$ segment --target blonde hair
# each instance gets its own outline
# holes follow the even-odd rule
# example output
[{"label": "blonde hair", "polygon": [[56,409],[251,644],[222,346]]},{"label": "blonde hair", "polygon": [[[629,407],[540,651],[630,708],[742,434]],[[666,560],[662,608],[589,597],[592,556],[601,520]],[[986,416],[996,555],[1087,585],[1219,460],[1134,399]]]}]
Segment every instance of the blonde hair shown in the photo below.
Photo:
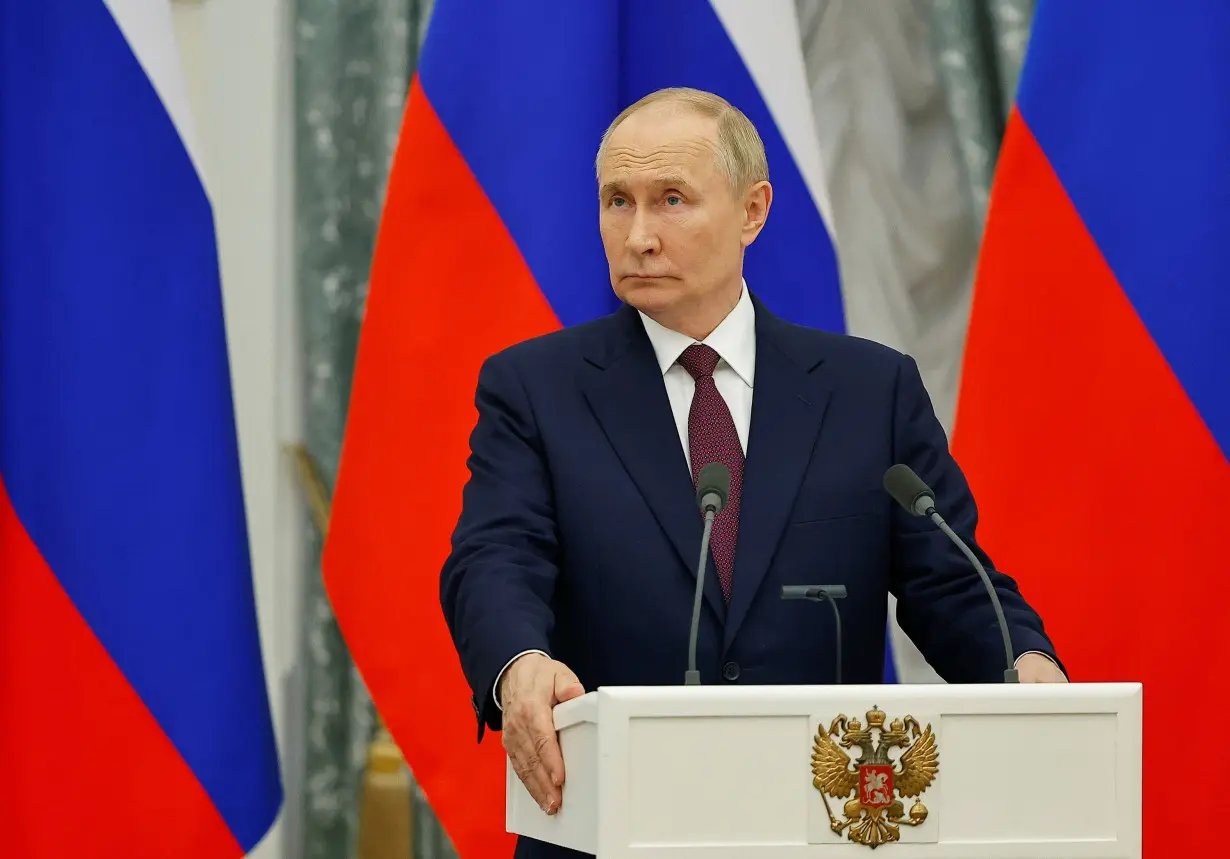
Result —
[{"label": "blonde hair", "polygon": [[769,179],[767,158],[762,140],[754,125],[740,110],[718,95],[694,88],[674,87],[657,90],[643,97],[623,110],[610,124],[602,136],[595,161],[595,174],[599,176],[610,136],[621,123],[635,112],[655,104],[675,104],[702,116],[715,119],[718,127],[718,164],[734,192],[741,193],[755,183]]}]

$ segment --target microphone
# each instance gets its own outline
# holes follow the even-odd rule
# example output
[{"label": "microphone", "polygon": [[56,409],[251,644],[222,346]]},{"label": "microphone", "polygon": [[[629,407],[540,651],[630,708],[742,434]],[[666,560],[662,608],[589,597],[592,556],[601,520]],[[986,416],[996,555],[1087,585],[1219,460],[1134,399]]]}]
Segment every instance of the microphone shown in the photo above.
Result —
[{"label": "microphone", "polygon": [[895,464],[886,471],[883,478],[883,487],[901,506],[913,515],[929,517],[944,532],[972,563],[981,578],[991,600],[1002,636],[1007,668],[1004,673],[1004,683],[1019,683],[1018,672],[1015,668],[1009,629],[997,594],[984,567],[973,552],[947,524],[934,506],[934,493],[913,470],[903,464]]},{"label": "microphone", "polygon": [[700,676],[696,666],[696,652],[699,634],[699,624],[710,539],[715,516],[724,508],[729,499],[731,476],[727,467],[720,462],[712,462],[702,467],[697,478],[697,503],[704,516],[704,526],[698,563],[689,641],[688,668],[685,674],[685,685],[700,685]]},{"label": "microphone", "polygon": [[842,657],[842,634],[841,619],[836,600],[847,596],[847,588],[842,585],[783,585],[781,592],[781,599],[805,599],[817,602],[828,602],[832,607],[835,625],[835,684],[841,685]]}]

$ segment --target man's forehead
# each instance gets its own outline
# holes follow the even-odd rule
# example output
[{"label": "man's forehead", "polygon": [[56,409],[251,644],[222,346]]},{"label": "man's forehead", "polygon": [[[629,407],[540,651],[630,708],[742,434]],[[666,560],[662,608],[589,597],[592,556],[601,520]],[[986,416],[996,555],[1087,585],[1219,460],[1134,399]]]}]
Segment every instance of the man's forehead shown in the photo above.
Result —
[{"label": "man's forehead", "polygon": [[639,186],[662,187],[682,185],[693,185],[695,181],[693,172],[675,167],[657,170],[651,169],[612,169],[603,171],[603,186],[624,188],[633,185]]},{"label": "man's forehead", "polygon": [[681,184],[696,185],[705,181],[713,172],[716,167],[715,149],[699,145],[665,145],[651,149],[641,149],[633,147],[613,147],[606,152],[601,169],[601,177],[604,184],[635,185],[660,185]]}]

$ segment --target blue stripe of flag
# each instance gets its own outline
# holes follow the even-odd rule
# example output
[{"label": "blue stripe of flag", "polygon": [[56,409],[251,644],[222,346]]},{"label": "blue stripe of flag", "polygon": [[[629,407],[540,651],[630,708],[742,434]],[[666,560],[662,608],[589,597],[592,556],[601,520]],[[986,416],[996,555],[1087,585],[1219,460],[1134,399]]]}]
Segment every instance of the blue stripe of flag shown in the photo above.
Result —
[{"label": "blue stripe of flag", "polygon": [[1230,265],[1230,97],[1230,5],[1223,0],[1197,0],[1176,4],[1142,0],[1039,0],[1019,94],[1019,108],[1124,291],[1225,454],[1230,456],[1230,292],[1226,282]]}]

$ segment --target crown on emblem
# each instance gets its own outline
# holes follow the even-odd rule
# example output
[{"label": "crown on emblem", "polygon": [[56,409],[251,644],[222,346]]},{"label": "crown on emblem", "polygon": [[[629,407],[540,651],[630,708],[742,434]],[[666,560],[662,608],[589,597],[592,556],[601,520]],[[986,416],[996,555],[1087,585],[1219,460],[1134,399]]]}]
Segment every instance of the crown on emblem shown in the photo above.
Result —
[{"label": "crown on emblem", "polygon": [[877,728],[882,728],[886,719],[886,713],[880,710],[877,706],[873,705],[873,709],[868,711],[866,715],[868,722],[868,729]]}]

